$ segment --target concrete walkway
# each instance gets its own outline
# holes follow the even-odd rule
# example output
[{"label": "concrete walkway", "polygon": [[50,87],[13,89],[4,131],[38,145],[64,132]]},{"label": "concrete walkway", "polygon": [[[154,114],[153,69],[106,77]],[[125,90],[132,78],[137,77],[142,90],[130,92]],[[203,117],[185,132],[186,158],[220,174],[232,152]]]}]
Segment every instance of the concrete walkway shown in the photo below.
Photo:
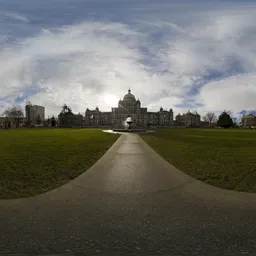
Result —
[{"label": "concrete walkway", "polygon": [[158,155],[136,134],[127,134],[121,136],[111,148],[98,162],[82,175],[62,187],[41,195],[30,198],[0,201],[0,252],[5,254],[12,253],[50,254],[71,255],[80,252],[90,255],[94,253],[99,254],[119,255],[123,253],[138,253],[138,255],[153,253],[171,255],[184,255],[189,254],[216,255],[216,253],[238,255],[256,252],[256,195],[219,189],[205,184],[190,177],[176,169]]}]

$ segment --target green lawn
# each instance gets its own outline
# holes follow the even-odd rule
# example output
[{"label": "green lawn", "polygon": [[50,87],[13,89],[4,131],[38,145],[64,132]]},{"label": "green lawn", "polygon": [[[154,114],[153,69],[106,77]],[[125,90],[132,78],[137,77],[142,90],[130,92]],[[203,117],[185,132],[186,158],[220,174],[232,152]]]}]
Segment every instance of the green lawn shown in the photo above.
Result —
[{"label": "green lawn", "polygon": [[33,129],[20,129],[0,130],[0,198],[14,198],[32,196],[52,189],[62,185],[73,179],[85,171],[97,161],[117,139],[119,135],[105,133],[98,129],[52,129],[37,128]]},{"label": "green lawn", "polygon": [[142,135],[142,138],[154,149],[168,161],[181,170],[198,179],[216,186],[233,190],[251,192],[256,192],[256,131],[252,130],[224,129],[157,129],[155,133]]}]

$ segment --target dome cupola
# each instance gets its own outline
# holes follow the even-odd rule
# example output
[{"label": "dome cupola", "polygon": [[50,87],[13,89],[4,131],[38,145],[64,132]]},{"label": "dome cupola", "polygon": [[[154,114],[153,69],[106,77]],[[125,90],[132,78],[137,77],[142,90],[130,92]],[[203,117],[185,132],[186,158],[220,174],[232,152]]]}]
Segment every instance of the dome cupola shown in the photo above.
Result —
[{"label": "dome cupola", "polygon": [[136,103],[136,100],[134,95],[130,93],[132,92],[131,91],[129,88],[128,92],[129,93],[125,95],[123,99],[123,102],[126,103],[133,103],[131,104]]}]

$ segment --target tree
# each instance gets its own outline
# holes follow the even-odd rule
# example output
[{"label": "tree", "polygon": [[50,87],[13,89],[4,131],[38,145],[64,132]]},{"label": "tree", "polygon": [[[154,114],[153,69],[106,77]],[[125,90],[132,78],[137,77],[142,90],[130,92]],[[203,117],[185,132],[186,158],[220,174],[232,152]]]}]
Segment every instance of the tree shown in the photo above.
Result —
[{"label": "tree", "polygon": [[21,107],[18,105],[13,105],[13,106],[4,111],[4,113],[3,114],[9,118],[9,121],[10,123],[12,119],[15,123],[17,129],[18,128],[20,124],[22,119],[24,118],[24,114]]},{"label": "tree", "polygon": [[51,125],[51,121],[49,117],[43,121],[43,124],[45,127],[49,127]]},{"label": "tree", "polygon": [[68,107],[65,103],[62,107],[62,109],[61,113],[65,114],[66,115],[73,115],[71,107]]},{"label": "tree", "polygon": [[40,125],[42,123],[41,120],[39,113],[37,116],[36,123],[38,125]]},{"label": "tree", "polygon": [[212,112],[208,112],[204,117],[203,115],[203,120],[209,123],[209,127],[213,126],[212,125],[212,123],[214,123],[217,119],[216,115],[214,115],[216,114]]},{"label": "tree", "polygon": [[54,116],[52,116],[51,119],[51,126],[54,127],[56,126],[56,120]]},{"label": "tree", "polygon": [[235,128],[239,128],[240,126],[238,122],[233,122],[233,127]]},{"label": "tree", "polygon": [[218,126],[225,128],[229,128],[233,126],[233,121],[229,114],[225,111],[219,116],[217,123]]},{"label": "tree", "polygon": [[31,102],[29,101],[28,100],[25,107],[26,115],[26,120],[25,122],[26,126],[30,127],[32,123],[31,116],[31,111],[33,107]]},{"label": "tree", "polygon": [[65,104],[64,104],[62,108],[62,110],[58,116],[59,121],[59,125],[65,127],[72,125],[73,121],[74,113],[73,115],[72,109]]},{"label": "tree", "polygon": [[4,129],[9,129],[11,126],[11,122],[8,116],[6,116],[4,122]]}]

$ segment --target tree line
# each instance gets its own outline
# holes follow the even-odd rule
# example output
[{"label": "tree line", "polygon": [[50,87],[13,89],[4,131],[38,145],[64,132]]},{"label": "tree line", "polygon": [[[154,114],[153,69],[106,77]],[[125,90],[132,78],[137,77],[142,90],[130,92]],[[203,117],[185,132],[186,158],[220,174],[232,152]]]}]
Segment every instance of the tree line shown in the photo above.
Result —
[{"label": "tree line", "polygon": [[[220,127],[227,128],[239,126],[237,124],[233,122],[230,112],[224,111],[217,117],[215,113],[211,112],[205,113],[207,114],[201,118],[210,125],[208,127],[212,127],[216,125]],[[24,119],[24,113],[22,109],[19,105],[15,105],[11,107],[10,107],[3,112],[3,114],[5,117],[4,128],[10,128],[11,124],[11,120],[15,125],[17,127],[19,127],[21,123],[21,120]],[[60,113],[58,117],[59,117],[59,121],[62,123],[66,123],[66,119],[67,120],[74,115],[71,108],[65,104],[64,104]],[[39,125],[41,124],[45,126],[50,126],[55,127],[57,123],[57,119],[53,116],[49,117],[45,120],[41,120],[40,115],[38,115],[36,120],[36,124]],[[28,115],[26,118],[25,122],[25,126],[30,127],[31,125],[31,118],[29,115],[30,111],[27,111]],[[28,108],[32,106],[27,106]]]},{"label": "tree line", "polygon": [[211,112],[209,112],[204,116],[202,117],[204,121],[208,122],[210,128],[211,127],[215,125],[215,123],[218,127],[227,128],[234,127],[238,127],[238,124],[234,122],[232,118],[230,113],[226,111],[223,111],[219,116],[218,118],[215,113]]},{"label": "tree line", "polygon": [[[24,127],[30,127],[32,126],[32,122],[30,114],[30,109],[28,109],[32,106],[26,106],[27,113],[26,120],[25,120],[24,119],[25,117],[24,112],[21,107],[20,105],[13,105],[13,106],[6,109],[2,114],[5,118],[4,123],[2,128],[6,129],[10,128],[12,123],[14,124],[16,128],[20,127],[22,123]],[[56,126],[57,122],[56,118],[53,116],[48,118],[44,120],[41,120],[41,118],[39,114],[38,114],[36,118],[36,125],[49,126]],[[24,122],[22,122],[23,120],[24,120]]]},{"label": "tree line", "polygon": [[[20,105],[13,105],[13,106],[6,109],[2,114],[5,118],[4,124],[2,128],[3,128],[7,129],[11,127],[11,123],[15,124],[16,128],[20,127],[21,123],[25,116],[23,111]],[[39,114],[38,114],[36,118],[36,125],[40,125],[50,127],[48,126],[55,127],[57,124],[57,118],[53,116],[48,118],[44,120],[41,120],[41,118]],[[66,118],[74,115],[71,108],[65,104],[64,104],[61,111],[59,115],[60,122],[65,122]],[[30,114],[30,112],[32,105],[28,105],[27,104],[26,109],[27,114],[25,122],[23,122],[23,126],[26,127],[30,127],[32,126],[32,122]]]}]

